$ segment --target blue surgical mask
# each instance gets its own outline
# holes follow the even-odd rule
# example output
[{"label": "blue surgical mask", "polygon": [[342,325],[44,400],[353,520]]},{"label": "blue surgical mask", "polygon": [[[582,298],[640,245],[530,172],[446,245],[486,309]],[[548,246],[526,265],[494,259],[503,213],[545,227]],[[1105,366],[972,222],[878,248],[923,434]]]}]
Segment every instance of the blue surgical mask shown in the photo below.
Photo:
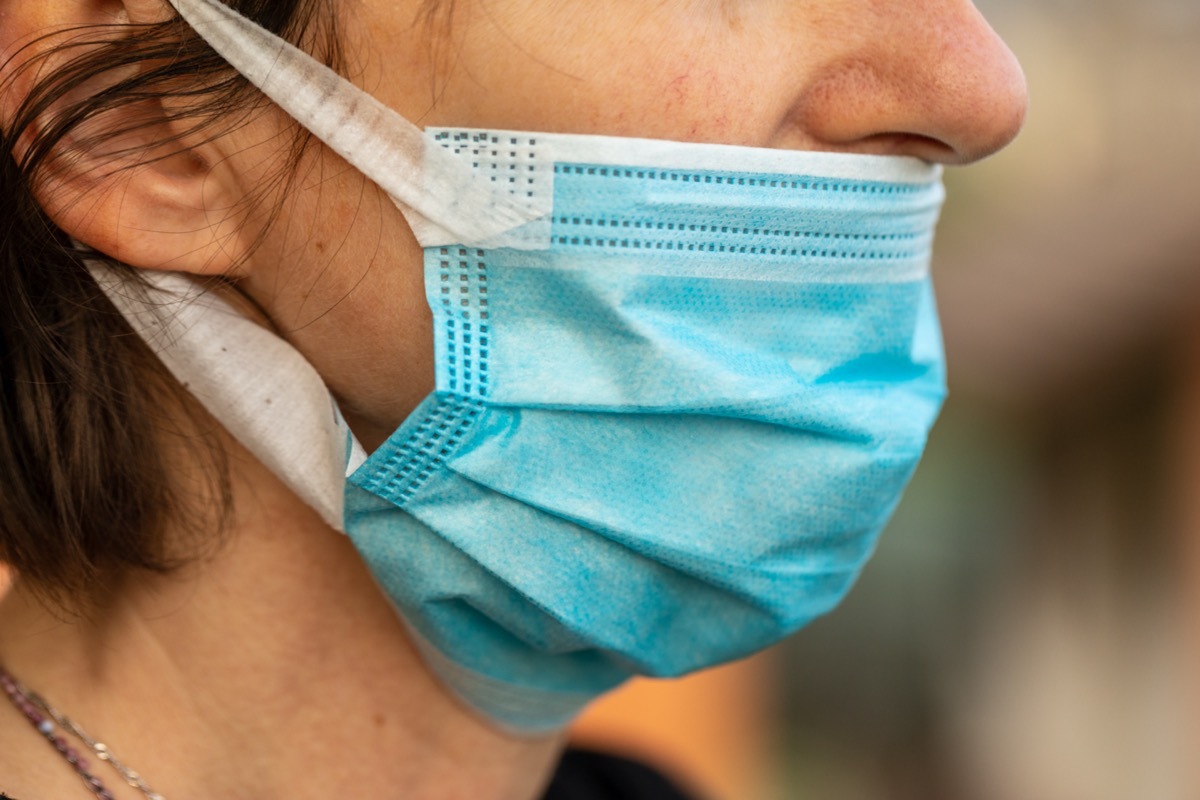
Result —
[{"label": "blue surgical mask", "polygon": [[[221,378],[200,398],[311,503],[348,534],[410,627],[430,666],[461,699],[503,727],[540,732],[564,726],[588,701],[634,674],[674,676],[744,656],[781,639],[839,603],[858,576],[915,466],[943,397],[944,365],[929,275],[930,246],[943,194],[938,168],[910,159],[792,152],[600,137],[469,130],[418,131],[312,60],[210,0],[172,0],[189,22],[241,72],[395,197],[423,245],[426,292],[435,324],[436,389],[380,448],[368,456],[347,437],[335,469],[294,469],[295,435],[223,406]],[[194,384],[212,364],[168,351],[163,360]],[[337,451],[337,432],[311,439],[318,461]],[[316,484],[336,481],[338,499]]]}]

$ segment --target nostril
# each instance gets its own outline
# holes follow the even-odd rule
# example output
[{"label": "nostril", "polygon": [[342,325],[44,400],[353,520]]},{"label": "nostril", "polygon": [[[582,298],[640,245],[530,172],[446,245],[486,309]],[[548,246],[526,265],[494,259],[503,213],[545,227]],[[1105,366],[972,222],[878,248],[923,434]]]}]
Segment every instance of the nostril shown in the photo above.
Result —
[{"label": "nostril", "polygon": [[960,156],[954,147],[935,137],[912,133],[881,133],[864,137],[861,141],[861,145],[857,148],[860,152],[884,155],[903,155],[914,156],[930,162],[947,163],[956,163]]}]

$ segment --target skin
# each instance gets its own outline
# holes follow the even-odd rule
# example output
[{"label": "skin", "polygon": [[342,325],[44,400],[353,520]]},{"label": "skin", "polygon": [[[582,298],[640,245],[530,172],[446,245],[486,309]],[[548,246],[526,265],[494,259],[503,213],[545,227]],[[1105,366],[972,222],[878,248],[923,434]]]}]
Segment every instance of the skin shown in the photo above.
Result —
[{"label": "skin", "polygon": [[[136,578],[113,588],[112,601],[85,619],[58,620],[32,599],[20,581],[0,605],[0,653],[13,671],[106,740],[168,797],[206,798],[388,796],[512,800],[537,797],[561,744],[556,738],[515,739],[491,729],[455,705],[424,671],[386,599],[375,589],[355,551],[235,443],[230,441],[236,504],[228,545],[167,579]],[[609,0],[458,0],[426,19],[417,0],[363,0],[336,4],[352,80],[416,123],[626,135],[783,148],[911,155],[948,164],[967,164],[1003,147],[1019,130],[1026,108],[1025,82],[1013,57],[967,0]],[[137,267],[227,275],[246,308],[300,349],[324,376],[365,445],[377,445],[433,386],[430,318],[423,297],[419,249],[399,212],[370,183],[321,147],[309,150],[292,191],[247,208],[244,200],[280,163],[279,133],[289,131],[289,121],[270,108],[249,124],[180,156],[105,178],[99,154],[84,154],[48,180],[41,201],[57,223],[72,235]],[[68,23],[150,21],[167,14],[161,0],[0,0],[0,48],[7,54],[38,31]],[[78,780],[5,703],[0,706],[0,788],[20,798],[81,796]],[[272,202],[283,211],[258,250],[250,247]],[[141,132],[148,142],[170,131],[165,119]],[[25,84],[19,82],[0,108],[8,116]],[[109,780],[117,797],[141,797]]]}]

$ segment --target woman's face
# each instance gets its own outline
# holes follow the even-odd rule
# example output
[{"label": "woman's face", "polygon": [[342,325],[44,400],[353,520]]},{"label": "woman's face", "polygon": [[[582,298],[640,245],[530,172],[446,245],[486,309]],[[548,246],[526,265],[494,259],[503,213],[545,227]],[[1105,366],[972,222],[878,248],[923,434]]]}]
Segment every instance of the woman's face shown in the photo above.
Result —
[{"label": "woman's face", "polygon": [[[1015,59],[968,0],[605,0],[360,0],[336,5],[351,79],[416,124],[634,136],[779,148],[910,155],[951,164],[967,163],[995,152],[1017,135],[1027,106],[1024,79]],[[286,232],[249,262],[241,286],[316,366],[339,396],[356,431],[369,447],[384,439],[433,386],[430,319],[423,297],[420,251],[399,214],[384,200],[367,192],[351,170],[325,166],[303,179],[292,201]]]}]

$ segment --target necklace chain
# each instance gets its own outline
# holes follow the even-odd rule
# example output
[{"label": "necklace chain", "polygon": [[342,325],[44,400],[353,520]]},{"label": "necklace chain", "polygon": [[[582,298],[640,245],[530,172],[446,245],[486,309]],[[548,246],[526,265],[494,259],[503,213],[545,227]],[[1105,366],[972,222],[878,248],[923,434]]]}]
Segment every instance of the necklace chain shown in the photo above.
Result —
[{"label": "necklace chain", "polygon": [[79,740],[101,761],[108,763],[130,786],[140,791],[149,800],[166,800],[161,794],[154,792],[139,774],[122,763],[109,749],[107,745],[91,736],[76,723],[49,704],[39,695],[25,687],[0,665],[0,688],[38,731],[68,762],[84,781],[86,787],[100,800],[116,800],[100,779],[90,772],[88,761],[80,756],[77,750],[69,745],[65,738],[56,732],[55,725]]}]

